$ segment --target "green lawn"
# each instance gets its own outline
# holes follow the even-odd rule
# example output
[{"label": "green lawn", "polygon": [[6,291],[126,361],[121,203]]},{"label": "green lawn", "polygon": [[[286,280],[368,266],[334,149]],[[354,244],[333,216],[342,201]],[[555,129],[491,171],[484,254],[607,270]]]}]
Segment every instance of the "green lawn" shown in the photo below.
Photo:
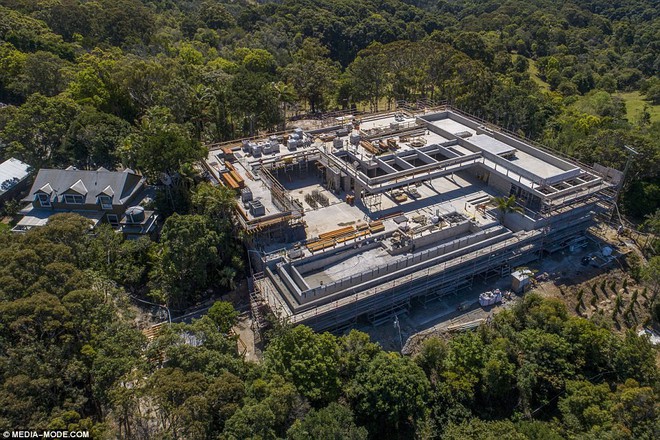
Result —
[{"label": "green lawn", "polygon": [[[535,83],[545,90],[550,90],[549,84],[542,80],[538,75],[538,68],[536,65],[536,61],[530,58],[527,58],[529,65],[529,69],[528,69],[530,76]],[[516,55],[519,56],[521,55]]]},{"label": "green lawn", "polygon": [[653,106],[649,102],[644,100],[642,95],[638,92],[622,92],[615,95],[623,99],[626,105],[627,117],[630,122],[636,121],[639,117],[645,105],[649,105],[649,114],[650,112],[652,122],[660,121],[660,106],[658,105]]}]

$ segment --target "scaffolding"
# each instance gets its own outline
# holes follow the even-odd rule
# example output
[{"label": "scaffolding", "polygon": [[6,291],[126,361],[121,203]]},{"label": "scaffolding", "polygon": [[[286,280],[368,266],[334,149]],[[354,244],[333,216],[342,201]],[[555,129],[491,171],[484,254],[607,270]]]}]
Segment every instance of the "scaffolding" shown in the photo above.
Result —
[{"label": "scaffolding", "polygon": [[473,251],[419,271],[407,275],[364,291],[353,291],[333,301],[326,301],[321,304],[308,303],[303,307],[297,307],[290,317],[291,322],[304,323],[317,330],[334,330],[343,326],[347,322],[353,322],[363,315],[373,322],[380,322],[388,316],[408,308],[411,300],[419,298],[422,302],[454,293],[460,288],[470,285],[474,277],[494,269],[500,271],[536,260],[539,256],[539,251],[542,247],[543,235],[541,231],[531,231],[519,236],[515,236],[487,247]]},{"label": "scaffolding", "polygon": [[252,328],[254,335],[254,340],[255,344],[262,342],[262,332],[267,327],[267,323],[261,311],[265,304],[264,296],[261,291],[261,285],[260,281],[264,278],[263,272],[260,272],[253,275],[249,284],[249,291],[250,307],[252,322]]}]

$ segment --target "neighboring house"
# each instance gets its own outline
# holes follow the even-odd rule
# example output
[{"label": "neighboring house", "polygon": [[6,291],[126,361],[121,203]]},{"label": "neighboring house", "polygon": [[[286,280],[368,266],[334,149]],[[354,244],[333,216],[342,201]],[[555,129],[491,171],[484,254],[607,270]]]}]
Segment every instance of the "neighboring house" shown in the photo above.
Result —
[{"label": "neighboring house", "polygon": [[21,193],[27,186],[30,167],[29,165],[19,160],[11,158],[0,164],[0,207],[7,201]]},{"label": "neighboring house", "polygon": [[[92,220],[94,226],[101,222],[107,222],[117,229],[121,228],[128,236],[136,236],[151,233],[155,228],[157,216],[153,211],[145,211],[137,206],[144,197],[147,190],[145,178],[129,169],[119,172],[100,168],[95,171],[84,171],[70,167],[65,170],[53,169],[40,169],[29,193],[23,201],[32,203],[21,211],[23,217],[13,230],[17,232],[23,232],[34,227],[45,225],[51,215],[64,212],[73,212]],[[145,214],[141,216],[125,216],[126,211],[132,207]]]}]

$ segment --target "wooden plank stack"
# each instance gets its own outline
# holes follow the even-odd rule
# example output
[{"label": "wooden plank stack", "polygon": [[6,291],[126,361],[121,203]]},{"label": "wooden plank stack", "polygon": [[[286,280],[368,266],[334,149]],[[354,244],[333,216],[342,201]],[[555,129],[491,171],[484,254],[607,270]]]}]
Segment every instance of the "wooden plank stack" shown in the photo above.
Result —
[{"label": "wooden plank stack", "polygon": [[374,221],[370,223],[369,224],[369,229],[372,234],[384,231],[385,229],[385,225],[384,227],[383,221],[379,220],[378,221]]},{"label": "wooden plank stack", "polygon": [[235,169],[233,165],[227,160],[225,160],[225,165],[228,171],[223,173],[221,173],[221,177],[227,186],[235,190],[239,190],[245,186],[244,180],[238,173]]},{"label": "wooden plank stack", "polygon": [[307,243],[306,246],[310,252],[314,252],[328,248],[333,247],[337,244],[346,242],[358,238],[367,236],[373,232],[369,228],[365,223],[357,228],[349,226],[338,229],[320,234],[318,239]]},{"label": "wooden plank stack", "polygon": [[361,142],[360,140],[360,145],[367,151],[372,154],[376,155],[382,153],[382,150],[378,147],[374,145],[371,141],[366,140],[362,140]]}]

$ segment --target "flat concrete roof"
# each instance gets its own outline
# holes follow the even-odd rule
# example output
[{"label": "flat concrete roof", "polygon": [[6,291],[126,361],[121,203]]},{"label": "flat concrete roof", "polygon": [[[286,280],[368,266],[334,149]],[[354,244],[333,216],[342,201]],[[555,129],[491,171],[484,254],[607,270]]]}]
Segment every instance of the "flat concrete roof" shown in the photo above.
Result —
[{"label": "flat concrete roof", "polygon": [[488,135],[484,134],[479,134],[466,138],[466,143],[467,142],[483,150],[496,155],[500,155],[509,154],[514,152],[517,150],[515,148]]},{"label": "flat concrete roof", "polygon": [[317,271],[311,272],[303,275],[304,279],[312,289],[322,284],[327,284],[362,272],[369,267],[374,267],[404,259],[406,255],[399,255],[395,256],[391,255],[382,247],[368,250],[347,258],[341,261]]},{"label": "flat concrete roof", "polygon": [[476,130],[448,117],[442,119],[436,120],[431,122],[431,124],[443,129],[455,135],[459,133],[468,132],[474,135],[477,133]]},{"label": "flat concrete roof", "polygon": [[509,161],[510,162],[521,167],[535,175],[543,179],[558,176],[567,172],[566,171],[548,162],[522,151],[517,150],[514,157],[510,158]]}]

